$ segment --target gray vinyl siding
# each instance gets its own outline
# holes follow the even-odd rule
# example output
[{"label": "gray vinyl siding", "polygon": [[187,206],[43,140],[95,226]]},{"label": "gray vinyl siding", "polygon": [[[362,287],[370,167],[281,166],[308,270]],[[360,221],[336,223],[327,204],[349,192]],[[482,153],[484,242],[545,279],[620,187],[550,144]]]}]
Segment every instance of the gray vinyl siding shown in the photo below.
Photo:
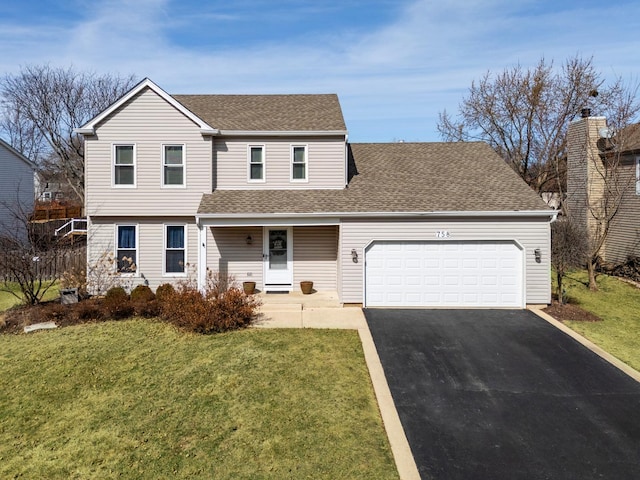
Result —
[{"label": "gray vinyl siding", "polygon": [[337,226],[315,226],[313,227],[294,227],[293,236],[294,290],[300,282],[309,280],[314,282],[314,289],[321,291],[337,291],[337,261],[338,241]]},{"label": "gray vinyl siding", "polygon": [[[211,137],[202,137],[199,127],[152,91],[145,89],[115,112],[96,128],[96,136],[86,136],[86,205],[88,215],[129,215],[135,208],[135,214],[142,216],[193,215],[196,211],[203,193],[211,193],[212,163],[212,146]],[[112,187],[112,154],[113,144],[135,144],[136,154],[136,188]],[[186,188],[168,188],[162,186],[162,144],[185,144]]]},{"label": "gray vinyl siding", "polygon": [[0,143],[0,234],[4,232],[15,233],[17,225],[15,215],[20,216],[21,211],[28,215],[32,212],[34,204],[34,172],[31,166],[13,152]]},{"label": "gray vinyl siding", "polygon": [[[92,217],[89,222],[88,239],[88,265],[90,269],[97,264],[101,256],[106,252],[115,255],[116,225],[137,225],[138,230],[137,259],[137,272],[133,277],[125,276],[119,277],[119,281],[132,288],[139,284],[143,284],[146,278],[150,287],[155,290],[158,285],[165,283],[175,283],[189,279],[196,280],[198,253],[198,231],[194,217],[167,217],[162,219],[145,217]],[[163,274],[164,260],[164,226],[186,224],[186,247],[187,275]]]},{"label": "gray vinyl siding", "polygon": [[[262,227],[213,227],[207,229],[207,267],[210,271],[231,275],[239,284],[244,281],[255,281],[259,290],[263,283],[263,231]],[[252,238],[252,245],[247,245],[246,239],[250,234]]]},{"label": "gray vinyl siding", "polygon": [[640,256],[640,197],[636,192],[636,171],[635,156],[629,156],[624,159],[621,184],[625,186],[624,194],[618,211],[611,225],[605,244],[603,257],[606,262],[618,264],[624,262],[630,256]]},{"label": "gray vinyl siding", "polygon": [[[214,189],[232,190],[241,189],[343,189],[345,184],[346,152],[344,137],[235,137],[231,138],[216,138],[214,146]],[[248,181],[248,145],[264,145],[265,182]],[[307,182],[291,181],[291,149],[293,145],[307,145]]]},{"label": "gray vinyl siding", "polygon": [[[413,220],[359,219],[343,219],[342,228],[342,237],[340,250],[342,270],[342,303],[362,303],[365,259],[365,248],[374,240],[443,240],[436,238],[436,231],[447,230],[451,240],[515,240],[524,248],[525,264],[525,300],[527,304],[548,304],[551,300],[550,271],[550,225],[547,219],[533,219],[529,221],[500,219],[484,220],[467,218],[432,221],[420,219]],[[536,264],[534,252],[535,248],[540,248],[542,255],[542,262]],[[358,252],[359,263],[353,263],[351,252],[353,248]]]}]

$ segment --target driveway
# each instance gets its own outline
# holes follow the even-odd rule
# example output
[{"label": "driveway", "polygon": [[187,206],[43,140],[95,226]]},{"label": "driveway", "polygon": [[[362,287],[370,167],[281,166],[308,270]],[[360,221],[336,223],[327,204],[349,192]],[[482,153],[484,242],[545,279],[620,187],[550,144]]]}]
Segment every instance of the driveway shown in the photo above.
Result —
[{"label": "driveway", "polygon": [[640,479],[640,384],[623,373],[533,313],[519,310],[431,310],[365,309],[365,313],[402,423],[422,478],[452,479]]}]

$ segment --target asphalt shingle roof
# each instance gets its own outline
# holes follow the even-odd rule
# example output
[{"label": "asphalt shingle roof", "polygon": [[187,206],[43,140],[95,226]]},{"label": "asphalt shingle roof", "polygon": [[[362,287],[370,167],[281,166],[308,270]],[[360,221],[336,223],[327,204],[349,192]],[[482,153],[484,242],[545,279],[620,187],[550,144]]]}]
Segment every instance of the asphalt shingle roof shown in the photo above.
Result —
[{"label": "asphalt shingle roof", "polygon": [[497,211],[548,210],[546,204],[487,144],[479,142],[462,142],[458,143],[387,143],[351,144],[350,181],[347,188],[340,190],[219,190],[203,195],[198,214],[248,214],[284,213],[301,214],[306,213],[379,212],[383,213],[398,212]]},{"label": "asphalt shingle roof", "polygon": [[173,95],[174,98],[212,127],[222,130],[259,131],[345,131],[346,127],[337,95],[333,94],[293,94],[289,95]]}]

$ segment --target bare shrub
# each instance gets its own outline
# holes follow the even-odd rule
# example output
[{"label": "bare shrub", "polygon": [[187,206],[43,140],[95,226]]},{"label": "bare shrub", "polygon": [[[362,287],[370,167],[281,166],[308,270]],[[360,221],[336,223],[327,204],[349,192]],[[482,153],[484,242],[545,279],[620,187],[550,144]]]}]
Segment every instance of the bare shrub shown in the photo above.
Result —
[{"label": "bare shrub", "polygon": [[106,317],[117,320],[129,317],[134,314],[134,308],[129,296],[126,292],[123,287],[113,287],[108,290],[102,303]]},{"label": "bare shrub", "polygon": [[233,279],[215,272],[208,272],[208,279],[204,294],[188,284],[182,284],[175,293],[171,295],[170,300],[163,303],[162,318],[185,330],[197,333],[206,334],[221,332],[243,328],[250,325],[255,316],[259,301],[253,296],[248,296],[239,288],[233,285]]}]

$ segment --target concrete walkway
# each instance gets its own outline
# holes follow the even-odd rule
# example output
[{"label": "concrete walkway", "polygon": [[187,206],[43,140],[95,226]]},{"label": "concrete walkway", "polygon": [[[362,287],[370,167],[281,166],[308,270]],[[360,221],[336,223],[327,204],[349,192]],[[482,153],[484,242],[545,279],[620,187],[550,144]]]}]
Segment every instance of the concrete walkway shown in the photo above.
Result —
[{"label": "concrete walkway", "polygon": [[374,343],[361,307],[342,307],[335,293],[317,292],[307,296],[296,292],[288,294],[257,294],[263,304],[259,310],[259,317],[254,326],[258,328],[307,328],[350,329],[357,330],[361,341],[366,362],[384,425],[400,478],[404,480],[419,480],[420,476],[399,417]]}]

